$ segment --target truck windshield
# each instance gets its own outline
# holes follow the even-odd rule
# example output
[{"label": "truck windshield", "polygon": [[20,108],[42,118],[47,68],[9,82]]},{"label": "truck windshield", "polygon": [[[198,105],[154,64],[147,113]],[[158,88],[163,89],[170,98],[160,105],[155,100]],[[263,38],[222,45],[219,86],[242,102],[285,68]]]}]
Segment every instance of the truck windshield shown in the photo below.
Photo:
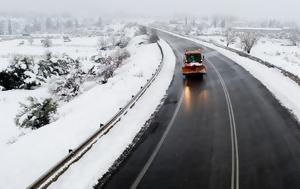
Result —
[{"label": "truck windshield", "polygon": [[186,55],[186,58],[188,63],[192,63],[199,62],[200,63],[202,61],[201,56],[201,54],[190,54]]}]

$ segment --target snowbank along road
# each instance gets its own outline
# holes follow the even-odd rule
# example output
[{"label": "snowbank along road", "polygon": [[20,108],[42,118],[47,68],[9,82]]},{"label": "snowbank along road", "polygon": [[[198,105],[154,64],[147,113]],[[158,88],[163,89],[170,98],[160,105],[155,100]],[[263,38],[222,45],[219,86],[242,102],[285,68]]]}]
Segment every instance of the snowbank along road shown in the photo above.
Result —
[{"label": "snowbank along road", "polygon": [[160,36],[170,44],[175,53],[177,60],[174,79],[168,91],[168,96],[164,104],[151,124],[143,139],[136,149],[126,161],[104,186],[94,186],[98,188],[147,188],[200,188],[261,189],[271,188],[276,189],[286,188],[293,189],[300,189],[300,129],[297,121],[274,97],[262,84],[236,63],[213,50],[204,47],[206,63],[208,73],[204,78],[184,79],[180,71],[182,63],[182,56],[185,49],[201,47],[197,43],[165,33],[159,32]]}]

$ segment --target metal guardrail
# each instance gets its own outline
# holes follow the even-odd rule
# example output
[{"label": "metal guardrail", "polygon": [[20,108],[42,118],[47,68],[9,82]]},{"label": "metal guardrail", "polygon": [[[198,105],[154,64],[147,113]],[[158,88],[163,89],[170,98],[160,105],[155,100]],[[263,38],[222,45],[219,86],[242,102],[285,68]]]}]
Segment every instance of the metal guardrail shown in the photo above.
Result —
[{"label": "metal guardrail", "polygon": [[114,127],[121,119],[122,116],[126,115],[129,108],[130,110],[151,85],[155,80],[162,68],[164,61],[164,54],[161,45],[157,42],[159,48],[162,56],[161,61],[158,67],[155,72],[152,76],[147,82],[135,96],[133,96],[129,103],[118,112],[104,125],[100,124],[100,129],[98,130],[82,143],[75,149],[66,156],[59,162],[42,175],[29,186],[28,185],[27,189],[35,189],[42,188],[42,189],[46,188],[51,184],[57,180],[69,167],[80,159],[85,153],[89,151],[96,142],[103,136],[108,133],[110,129]]}]

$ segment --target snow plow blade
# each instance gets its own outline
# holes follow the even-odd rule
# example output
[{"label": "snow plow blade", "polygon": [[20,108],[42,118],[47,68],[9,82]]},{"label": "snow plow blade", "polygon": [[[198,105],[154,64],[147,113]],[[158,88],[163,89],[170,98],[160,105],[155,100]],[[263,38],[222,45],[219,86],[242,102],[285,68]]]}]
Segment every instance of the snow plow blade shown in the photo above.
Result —
[{"label": "snow plow blade", "polygon": [[200,66],[188,66],[182,67],[182,74],[185,75],[195,75],[200,74],[198,75],[205,74],[206,74],[206,69],[204,65]]}]

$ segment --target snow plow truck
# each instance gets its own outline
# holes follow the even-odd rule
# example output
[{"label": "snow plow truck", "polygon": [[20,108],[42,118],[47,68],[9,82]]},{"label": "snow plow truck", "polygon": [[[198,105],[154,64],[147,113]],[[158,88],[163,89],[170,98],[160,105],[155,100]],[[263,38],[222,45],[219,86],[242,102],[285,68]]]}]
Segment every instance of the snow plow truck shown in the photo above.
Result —
[{"label": "snow plow truck", "polygon": [[202,75],[206,74],[206,68],[204,64],[203,65],[204,60],[203,51],[202,49],[197,49],[199,50],[186,50],[185,53],[183,65],[182,70],[182,74],[186,76],[197,75]]}]

